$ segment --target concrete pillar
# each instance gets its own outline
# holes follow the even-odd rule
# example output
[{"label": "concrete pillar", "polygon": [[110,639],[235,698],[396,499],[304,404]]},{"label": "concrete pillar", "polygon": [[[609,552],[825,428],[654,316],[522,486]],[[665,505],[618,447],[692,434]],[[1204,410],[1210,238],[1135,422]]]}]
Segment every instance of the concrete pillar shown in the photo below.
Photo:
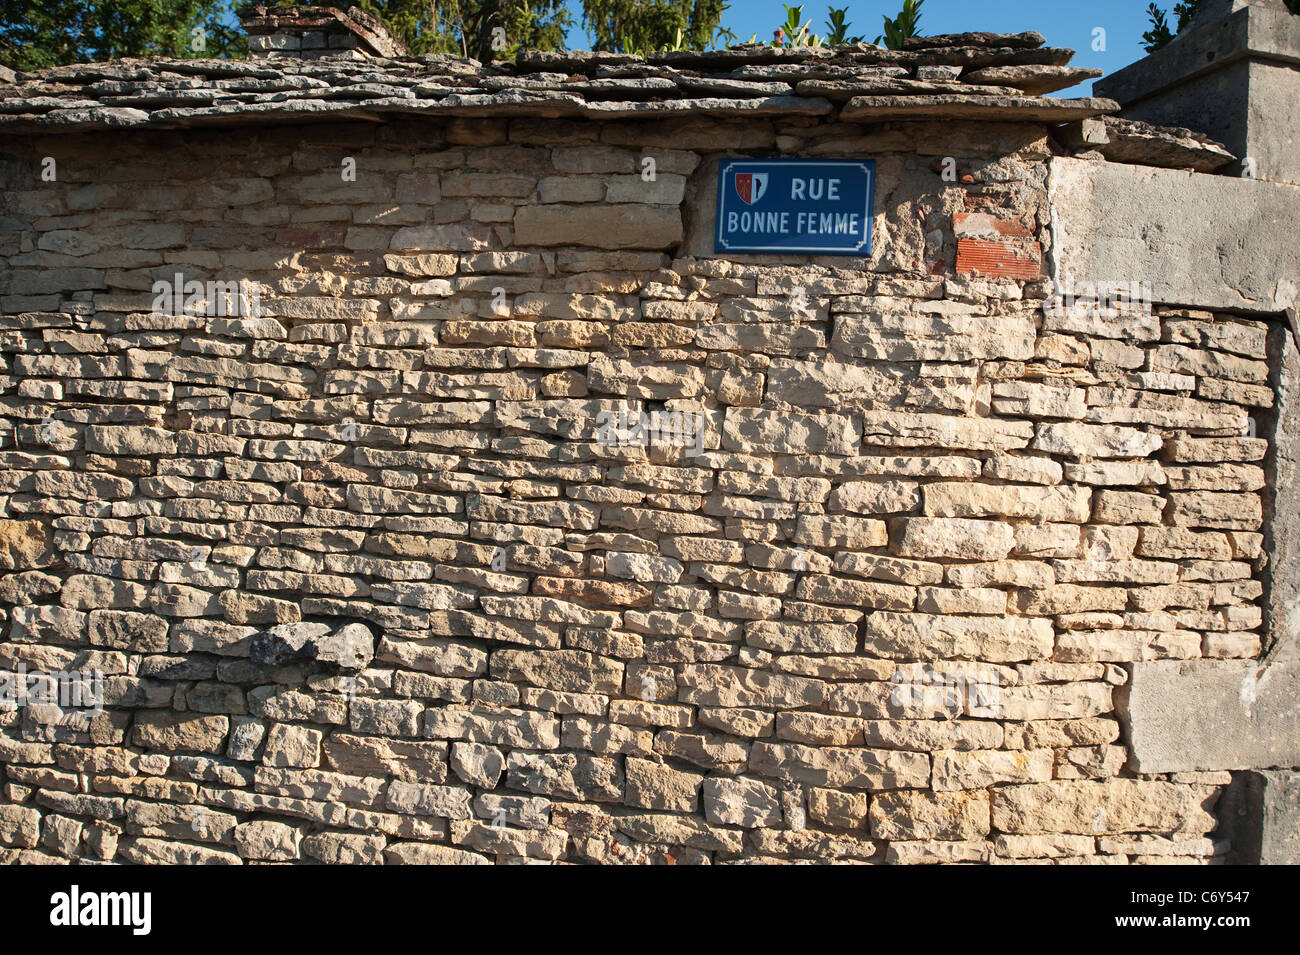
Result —
[{"label": "concrete pillar", "polygon": [[1254,177],[1300,184],[1300,155],[1296,103],[1300,98],[1300,16],[1290,12],[1283,0],[1206,0],[1186,30],[1165,48],[1095,83],[1094,94],[1118,100],[1124,117],[1157,124],[1181,126],[1202,132],[1223,143],[1246,164],[1225,167],[1227,172],[1252,172]]},{"label": "concrete pillar", "polygon": [[1300,817],[1300,773],[1285,771],[1262,771],[1237,774],[1218,807],[1220,824],[1217,832],[1228,839],[1232,847],[1230,861],[1237,864],[1291,865],[1300,864],[1300,830],[1295,823]]}]

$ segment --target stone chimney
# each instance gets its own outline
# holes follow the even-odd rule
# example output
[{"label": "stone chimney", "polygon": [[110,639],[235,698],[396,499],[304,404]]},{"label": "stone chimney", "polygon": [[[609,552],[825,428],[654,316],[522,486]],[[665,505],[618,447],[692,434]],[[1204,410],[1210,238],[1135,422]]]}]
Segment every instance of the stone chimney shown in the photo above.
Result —
[{"label": "stone chimney", "polygon": [[345,12],[335,7],[247,5],[238,10],[241,25],[248,35],[250,58],[285,57],[313,58],[350,52],[365,56],[393,57],[409,55],[407,48],[391,34],[378,18],[356,6],[349,7]]},{"label": "stone chimney", "polygon": [[1290,11],[1285,0],[1205,0],[1185,31],[1166,47],[1094,84],[1094,95],[1117,99],[1126,118],[1162,125],[1182,126],[1208,134],[1244,160],[1227,167],[1223,171],[1300,185],[1300,151],[1297,147],[1300,117],[1295,105],[1300,99],[1300,16]]}]

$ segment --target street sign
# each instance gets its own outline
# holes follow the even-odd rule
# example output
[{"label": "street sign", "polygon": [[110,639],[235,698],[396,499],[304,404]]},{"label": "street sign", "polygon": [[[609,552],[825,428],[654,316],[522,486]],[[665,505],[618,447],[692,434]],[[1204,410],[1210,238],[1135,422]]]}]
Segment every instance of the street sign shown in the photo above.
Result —
[{"label": "street sign", "polygon": [[759,160],[720,160],[715,252],[788,252],[869,256],[871,252],[871,225],[875,180],[875,160],[824,160],[784,158]]}]

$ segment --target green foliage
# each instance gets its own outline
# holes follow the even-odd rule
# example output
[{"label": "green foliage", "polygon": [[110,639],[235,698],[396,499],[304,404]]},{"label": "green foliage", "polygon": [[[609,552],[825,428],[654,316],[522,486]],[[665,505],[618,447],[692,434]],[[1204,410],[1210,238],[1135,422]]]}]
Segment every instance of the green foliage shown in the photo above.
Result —
[{"label": "green foliage", "polygon": [[714,46],[715,30],[719,41],[737,39],[730,31],[719,31],[719,22],[728,5],[724,0],[582,0],[584,24],[593,38],[593,49],[622,52],[641,53],[658,50],[708,49]]},{"label": "green foliage", "polygon": [[31,70],[57,65],[153,55],[190,58],[243,56],[246,50],[246,38],[233,23],[231,0],[0,0],[0,63],[16,69]]},{"label": "green foliage", "polygon": [[847,43],[859,43],[864,39],[860,36],[848,36],[849,26],[846,17],[848,8],[838,8],[829,7],[828,12],[828,19],[826,23],[828,30],[826,41],[828,45],[837,45]]},{"label": "green foliage", "polygon": [[630,34],[623,37],[619,42],[619,51],[644,56],[652,52],[661,51],[681,51],[691,49],[681,28],[677,26],[671,39],[665,42],[647,47],[639,46]]},{"label": "green foliage", "polygon": [[485,62],[494,59],[510,59],[521,49],[561,50],[565,48],[565,32],[573,21],[564,0],[355,0],[359,5],[382,19],[392,33],[403,41],[414,54],[441,53],[472,57]]},{"label": "green foliage", "polygon": [[1171,29],[1168,23],[1166,13],[1153,2],[1149,4],[1147,12],[1151,28],[1142,35],[1146,52],[1150,53],[1165,46],[1173,40],[1176,35],[1184,30],[1199,7],[1202,0],[1186,0],[1186,2],[1176,2],[1172,10],[1177,19],[1175,28]]},{"label": "green foliage", "polygon": [[1200,6],[1202,0],[1186,0],[1186,2],[1181,2],[1175,3],[1174,12],[1177,17],[1177,32],[1183,31],[1188,25]]},{"label": "green foliage", "polygon": [[1149,30],[1143,33],[1144,48],[1148,54],[1161,48],[1173,40],[1173,34],[1168,25],[1166,14],[1154,3],[1150,3],[1148,7],[1148,16],[1151,26]]},{"label": "green foliage", "polygon": [[924,0],[904,0],[903,8],[897,16],[892,19],[887,16],[883,17],[884,23],[884,34],[876,38],[875,43],[879,45],[883,39],[885,47],[893,50],[902,50],[904,39],[919,36],[919,23]]},{"label": "green foliage", "polygon": [[473,54],[477,59],[492,59],[491,28],[499,24],[505,27],[507,40],[510,45],[506,54],[496,53],[496,58],[512,58],[519,49],[562,50],[566,48],[565,33],[574,20],[563,0],[505,0],[505,2],[485,3],[484,7],[495,7],[500,10],[499,19],[494,20],[491,12],[480,22],[479,53]]},{"label": "green foliage", "polygon": [[824,38],[810,32],[811,21],[803,21],[803,5],[792,6],[784,4],[787,16],[786,20],[774,33],[773,46],[786,48],[799,47],[819,47],[825,44]]},{"label": "green foliage", "polygon": [[742,41],[739,36],[728,28],[719,27],[716,31],[713,38],[708,47],[710,49],[720,49],[725,48],[729,49],[735,46],[744,44],[753,45],[758,42],[756,32],[748,40]]}]

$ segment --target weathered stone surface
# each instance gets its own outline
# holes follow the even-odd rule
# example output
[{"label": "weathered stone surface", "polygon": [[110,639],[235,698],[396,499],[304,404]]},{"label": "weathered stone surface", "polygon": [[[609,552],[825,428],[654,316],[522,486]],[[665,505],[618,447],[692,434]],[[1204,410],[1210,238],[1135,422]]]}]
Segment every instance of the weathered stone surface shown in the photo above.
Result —
[{"label": "weathered stone surface", "polygon": [[1005,557],[1016,543],[1012,526],[1001,522],[948,518],[906,518],[896,522],[892,531],[894,552],[904,557],[927,558],[951,558],[971,560],[996,560]]},{"label": "weathered stone surface", "polygon": [[723,446],[736,451],[770,453],[852,455],[861,434],[860,429],[852,419],[843,415],[798,415],[758,410],[732,408],[727,410],[723,426]]},{"label": "weathered stone surface", "polygon": [[960,483],[935,483],[926,485],[924,511],[926,515],[943,518],[996,517],[1027,519],[1039,522],[1085,523],[1091,515],[1091,492],[1085,488],[1063,487],[1030,487],[1010,485],[994,486]]},{"label": "weathered stone surface", "polygon": [[291,826],[270,821],[252,821],[237,826],[233,831],[233,839],[236,850],[242,859],[249,860],[281,862],[298,858],[301,835],[300,831]]},{"label": "weathered stone surface", "polygon": [[934,754],[932,787],[936,792],[983,789],[998,783],[1025,783],[1051,780],[1053,772],[1054,754],[1050,749],[1011,752],[991,751],[941,751]]},{"label": "weathered stone surface", "polygon": [[384,859],[387,864],[423,865],[490,865],[492,861],[481,855],[462,849],[435,843],[398,843],[387,846],[384,850]]},{"label": "weathered stone surface", "polygon": [[374,655],[373,636],[368,628],[361,624],[349,624],[333,629],[325,624],[299,622],[277,625],[255,636],[250,643],[250,657],[256,663],[269,666],[277,666],[295,659],[332,663],[346,670],[360,670],[368,664]]},{"label": "weathered stone surface", "polygon": [[6,571],[31,569],[50,566],[55,560],[47,528],[38,520],[0,520],[0,570]]},{"label": "weathered stone surface", "polygon": [[827,501],[827,508],[833,511],[847,511],[852,513],[876,515],[912,511],[920,502],[919,487],[915,482],[901,481],[884,481],[880,482],[849,482],[841,485],[832,493]]},{"label": "weathered stone surface", "polygon": [[[1154,301],[1193,302],[1204,308],[1240,308],[1261,313],[1275,313],[1293,303],[1294,287],[1278,285],[1276,277],[1294,271],[1295,249],[1272,245],[1269,237],[1294,217],[1299,200],[1288,186],[1274,182],[1257,189],[1254,181],[1206,182],[1187,172],[1060,158],[1051,163],[1051,186],[1060,260],[1073,274],[1096,276],[1141,276],[1150,283]],[[1215,223],[1213,228],[1192,237],[1175,253],[1145,239],[1134,241],[1132,236],[1154,235],[1153,228],[1178,231],[1188,219]],[[1222,258],[1218,249],[1230,247],[1233,252]],[[1097,216],[1098,209],[1109,210],[1105,216]],[[1215,212],[1230,208],[1230,216]]]},{"label": "weathered stone surface", "polygon": [[242,865],[242,859],[238,854],[220,849],[181,842],[173,842],[152,838],[137,838],[121,849],[121,855],[127,861],[135,864],[172,865]]},{"label": "weathered stone surface", "polygon": [[865,442],[872,446],[904,448],[940,447],[954,449],[1001,451],[1025,448],[1033,435],[1033,425],[1028,422],[1015,422],[951,415],[871,411],[863,414]]},{"label": "weathered stone surface", "polygon": [[31,848],[37,845],[40,837],[41,815],[35,808],[13,805],[0,806],[0,845],[22,848]]},{"label": "weathered stone surface", "polygon": [[950,94],[900,96],[862,96],[852,98],[839,114],[844,121],[874,122],[895,119],[997,120],[1013,113],[1021,121],[1034,122],[1061,123],[1095,116],[1115,110],[1118,105],[1114,101],[1100,98],[1060,99]]},{"label": "weathered stone surface", "polygon": [[967,82],[1017,87],[1029,95],[1041,95],[1068,88],[1089,79],[1101,76],[1103,71],[1085,68],[1031,64],[986,67],[964,74],[963,79]]},{"label": "weathered stone surface", "polygon": [[276,724],[268,734],[263,759],[265,765],[278,767],[311,768],[319,765],[322,732],[304,727]]},{"label": "weathered stone surface", "polygon": [[994,828],[1007,833],[1034,833],[1057,832],[1099,835],[1106,833],[1163,831],[1187,834],[1203,834],[1213,829],[1216,820],[1204,805],[1211,800],[1204,790],[1167,782],[1115,779],[1106,781],[1061,781],[1037,785],[1013,786],[994,789],[992,812]]},{"label": "weathered stone surface", "polygon": [[521,246],[586,246],[605,249],[664,249],[681,242],[683,232],[681,212],[676,208],[628,203],[621,204],[581,206],[559,205],[523,206],[515,213],[514,222],[516,243]]},{"label": "weathered stone surface", "polygon": [[571,754],[534,754],[512,753],[507,763],[508,784],[513,788],[555,797],[594,802],[618,802],[624,799],[625,780],[622,770],[617,760]]},{"label": "weathered stone surface", "polygon": [[1070,423],[1040,425],[1033,445],[1034,449],[1071,457],[1109,457],[1113,458],[1144,457],[1159,449],[1163,442],[1159,436],[1143,432],[1129,427]]},{"label": "weathered stone surface", "polygon": [[923,614],[899,614],[880,611],[870,616],[864,624],[864,647],[868,653],[900,659],[946,659],[950,658],[981,659],[998,662],[1010,662],[1042,659],[1051,654],[1054,632],[1049,620],[1006,617],[950,616]]},{"label": "weathered stone surface", "polygon": [[493,655],[491,663],[492,675],[499,679],[517,681],[552,690],[576,692],[617,693],[623,682],[623,666],[615,661],[606,659],[581,651],[559,650],[543,651],[501,650]]},{"label": "weathered stone surface", "polygon": [[[324,741],[322,748],[324,765],[339,772],[354,775],[385,775],[407,780],[441,783],[447,778],[448,747],[445,743],[388,739],[335,732]],[[356,706],[362,701],[358,700],[351,705]]]},{"label": "weathered stone surface", "polygon": [[[1133,664],[1131,680],[1120,691],[1117,703],[1132,743],[1132,764],[1142,773],[1253,768],[1265,762],[1300,763],[1300,698],[1295,691],[1300,684],[1300,668],[1285,657],[1263,666],[1256,660],[1158,660]],[[1185,732],[1191,722],[1201,727],[1195,735]],[[1214,713],[1212,722],[1202,719],[1205,713]]]},{"label": "weathered stone surface", "polygon": [[301,850],[303,855],[329,864],[360,865],[379,864],[386,841],[383,836],[332,832],[308,836],[302,841]]},{"label": "weathered stone surface", "polygon": [[666,810],[690,813],[698,809],[699,791],[704,776],[694,773],[680,772],[666,765],[648,760],[629,757],[626,762],[626,794],[625,801],[628,805],[645,809]]},{"label": "weathered stone surface", "polygon": [[472,792],[460,787],[414,783],[396,780],[388,785],[386,803],[388,809],[400,813],[456,819],[471,818],[470,804]]},{"label": "weathered stone surface", "polygon": [[1101,134],[1090,137],[1087,145],[1111,161],[1131,164],[1210,172],[1224,167],[1236,158],[1224,145],[1203,134],[1182,127],[1160,126],[1110,115],[1099,120],[1085,120],[1084,123],[1101,123]]},{"label": "weathered stone surface", "polygon": [[424,721],[424,736],[435,739],[461,740],[496,745],[552,749],[559,745],[559,722],[532,711],[502,708],[447,706],[426,710]]},{"label": "weathered stone surface", "polygon": [[501,751],[493,747],[471,742],[457,742],[451,746],[450,767],[463,782],[487,789],[495,788],[505,768],[505,758]]},{"label": "weathered stone surface", "polygon": [[870,829],[875,838],[894,840],[960,840],[983,837],[990,830],[990,797],[986,791],[946,793],[930,793],[919,791],[880,792],[870,803]]},{"label": "weathered stone surface", "polygon": [[225,716],[174,715],[158,712],[146,712],[137,718],[132,734],[132,743],[143,748],[160,750],[166,752],[219,753],[222,749],[230,720]]},{"label": "weathered stone surface", "polygon": [[750,769],[759,775],[801,784],[853,789],[887,789],[926,786],[929,778],[929,760],[925,755],[892,751],[764,743],[754,744],[750,760]]},{"label": "weathered stone surface", "polygon": [[1033,316],[1027,312],[1012,315],[988,316],[960,314],[950,316],[901,314],[885,312],[866,315],[843,315],[836,319],[833,347],[850,355],[871,360],[896,361],[965,361],[985,359],[1006,359],[1021,360],[1033,357],[1036,334]]},{"label": "weathered stone surface", "polygon": [[704,810],[707,821],[716,825],[735,825],[744,828],[767,828],[779,825],[781,818],[781,807],[776,790],[762,782],[742,778],[730,779],[713,777],[704,781],[703,788]]}]

